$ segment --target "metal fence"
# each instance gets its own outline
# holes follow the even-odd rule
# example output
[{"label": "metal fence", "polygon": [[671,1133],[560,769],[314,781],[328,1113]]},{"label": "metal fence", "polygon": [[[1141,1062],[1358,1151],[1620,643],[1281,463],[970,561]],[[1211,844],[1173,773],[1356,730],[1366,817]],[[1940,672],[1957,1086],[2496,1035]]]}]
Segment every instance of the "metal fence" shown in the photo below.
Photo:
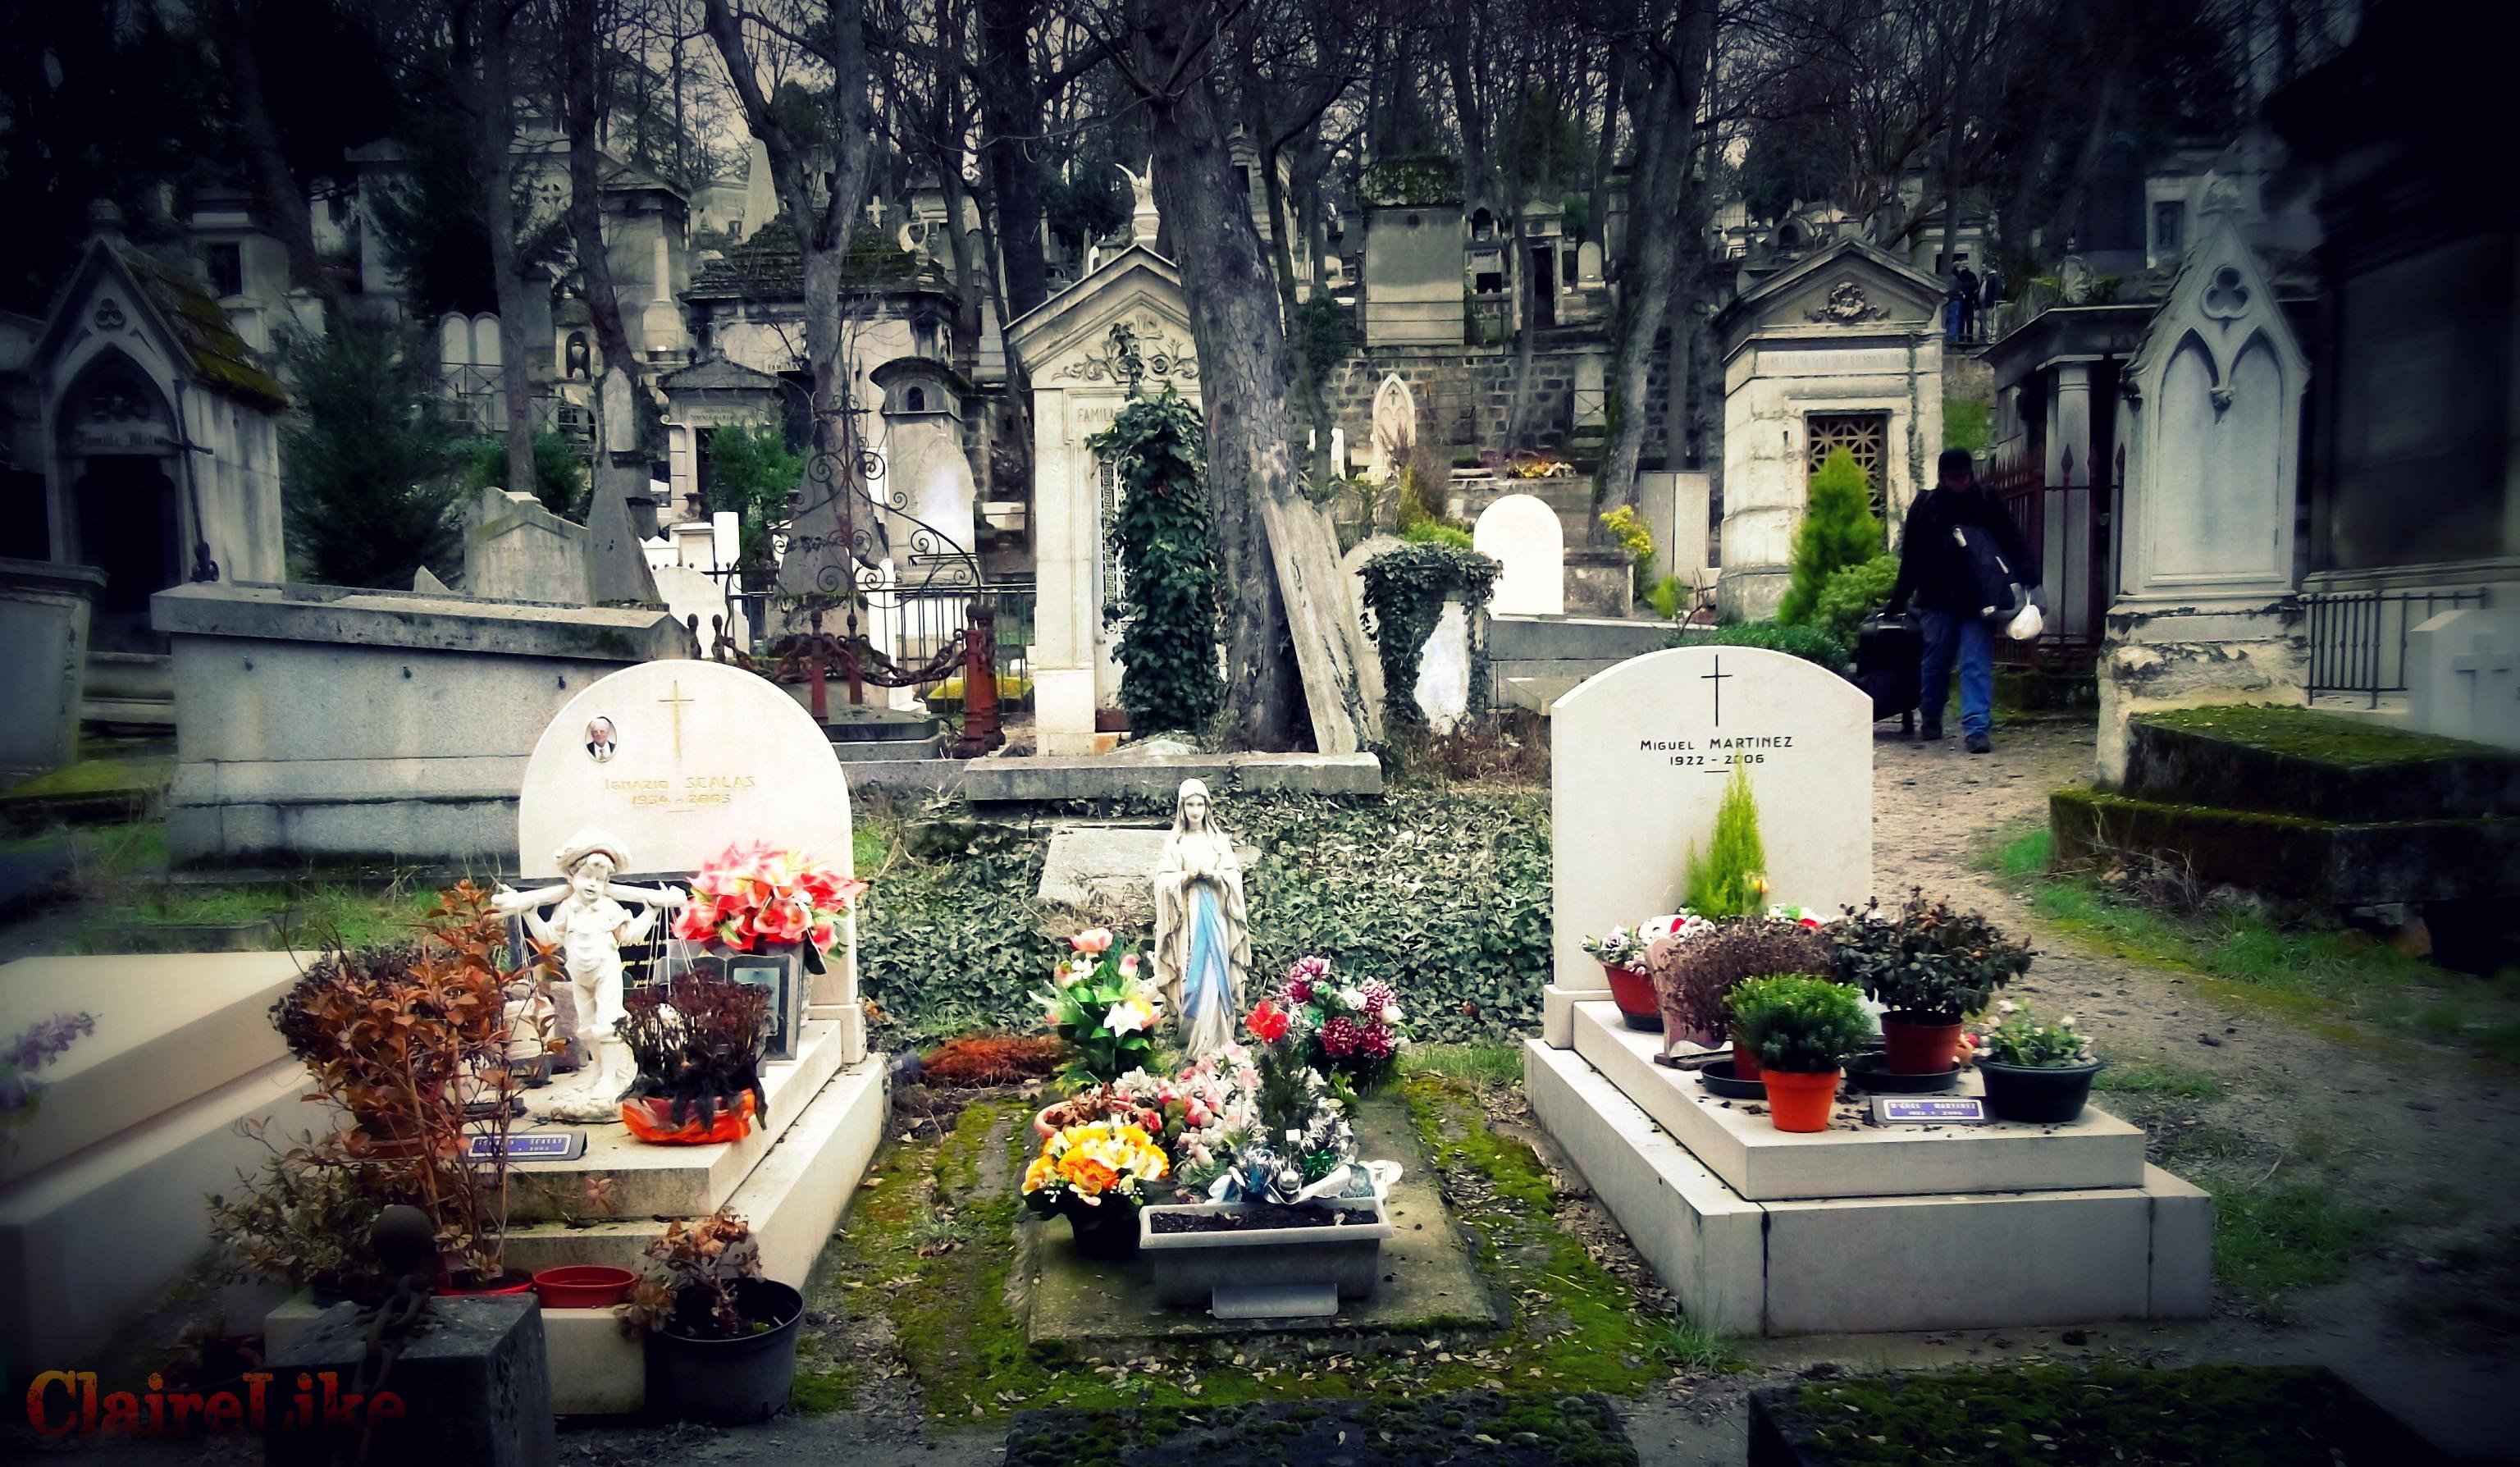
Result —
[{"label": "metal fence", "polygon": [[869,592],[863,611],[865,635],[880,651],[900,665],[918,665],[934,656],[968,624],[974,602],[985,602],[995,614],[994,634],[997,670],[1002,681],[1029,678],[1027,648],[1033,640],[1038,588],[1029,576],[988,582],[981,586],[899,586]]},{"label": "metal fence", "polygon": [[2408,692],[2406,655],[2410,631],[2437,613],[2487,604],[2485,589],[2447,591],[2379,591],[2313,593],[2300,597],[2306,613],[2309,701],[2316,703],[2323,694],[2341,699],[2360,698],[2375,709],[2384,695]]},{"label": "metal fence", "polygon": [[[2028,646],[1999,640],[1999,659],[2050,664],[2088,664],[2097,657],[2115,567],[2109,516],[2116,497],[2116,483],[2047,483],[2043,466],[2020,454],[2004,458],[1989,468],[1985,481],[2020,532],[2047,592],[2049,616],[2048,632]],[[2069,450],[2063,477],[2074,477]],[[2116,466],[2122,478],[2123,456]]]},{"label": "metal fence", "polygon": [[[479,434],[494,435],[505,432],[507,400],[504,376],[499,368],[463,365],[442,366],[439,373],[440,390],[457,421]],[[538,432],[556,433],[569,439],[581,454],[592,455],[594,435],[591,410],[559,394],[547,391],[534,393],[531,402],[532,419]]]}]

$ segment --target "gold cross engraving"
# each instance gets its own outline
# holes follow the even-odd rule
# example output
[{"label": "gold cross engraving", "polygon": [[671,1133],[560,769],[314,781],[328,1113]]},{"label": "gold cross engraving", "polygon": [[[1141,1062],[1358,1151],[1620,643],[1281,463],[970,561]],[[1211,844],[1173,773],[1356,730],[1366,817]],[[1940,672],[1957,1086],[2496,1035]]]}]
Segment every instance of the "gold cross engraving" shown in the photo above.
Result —
[{"label": "gold cross engraving", "polygon": [[672,709],[673,730],[673,747],[678,763],[682,756],[681,732],[681,707],[696,701],[680,695],[679,681],[675,680],[670,686],[669,698],[658,700]]}]

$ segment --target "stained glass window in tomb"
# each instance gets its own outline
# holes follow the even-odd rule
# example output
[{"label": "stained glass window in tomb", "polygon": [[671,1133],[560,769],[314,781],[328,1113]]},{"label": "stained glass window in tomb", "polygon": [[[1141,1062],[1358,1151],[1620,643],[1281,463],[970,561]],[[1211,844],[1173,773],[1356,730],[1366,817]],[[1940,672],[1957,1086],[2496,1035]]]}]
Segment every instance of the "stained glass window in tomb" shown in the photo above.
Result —
[{"label": "stained glass window in tomb", "polygon": [[1806,417],[1807,475],[1816,474],[1832,451],[1842,447],[1851,453],[1867,476],[1875,514],[1882,514],[1889,423],[1887,412],[1807,413]]}]

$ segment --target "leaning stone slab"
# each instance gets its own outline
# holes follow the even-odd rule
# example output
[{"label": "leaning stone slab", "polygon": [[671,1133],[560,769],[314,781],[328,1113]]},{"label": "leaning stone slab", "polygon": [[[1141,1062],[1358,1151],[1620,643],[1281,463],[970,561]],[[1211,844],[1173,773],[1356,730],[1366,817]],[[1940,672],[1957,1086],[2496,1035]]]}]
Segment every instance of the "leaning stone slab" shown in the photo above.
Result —
[{"label": "leaning stone slab", "polygon": [[[545,1337],[537,1300],[529,1295],[432,1300],[428,1326],[406,1343],[383,1386],[400,1400],[399,1419],[375,1416],[366,1467],[551,1467],[558,1454]],[[275,1391],[293,1393],[300,1374],[314,1377],[320,1415],[328,1375],[338,1393],[348,1393],[360,1379],[368,1348],[356,1306],[338,1305],[267,1359]],[[312,1429],[275,1429],[266,1440],[268,1467],[320,1467],[356,1457],[355,1440],[345,1441],[343,1427],[319,1421]]]}]

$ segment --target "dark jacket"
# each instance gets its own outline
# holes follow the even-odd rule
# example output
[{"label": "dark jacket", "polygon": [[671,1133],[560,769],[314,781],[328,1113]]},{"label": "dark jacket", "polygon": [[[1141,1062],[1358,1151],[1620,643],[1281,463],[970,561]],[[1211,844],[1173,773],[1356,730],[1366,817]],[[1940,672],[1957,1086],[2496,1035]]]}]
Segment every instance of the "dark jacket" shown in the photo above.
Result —
[{"label": "dark jacket", "polygon": [[2039,585],[2040,568],[2032,561],[2017,527],[1993,494],[1980,486],[1960,494],[1933,487],[1917,497],[1908,513],[1901,543],[1901,564],[1887,609],[1894,613],[1903,611],[1912,599],[1918,607],[1939,611],[1966,610],[1977,600],[1960,554],[1949,531],[1957,525],[1979,527],[1991,532],[2027,589]]}]

